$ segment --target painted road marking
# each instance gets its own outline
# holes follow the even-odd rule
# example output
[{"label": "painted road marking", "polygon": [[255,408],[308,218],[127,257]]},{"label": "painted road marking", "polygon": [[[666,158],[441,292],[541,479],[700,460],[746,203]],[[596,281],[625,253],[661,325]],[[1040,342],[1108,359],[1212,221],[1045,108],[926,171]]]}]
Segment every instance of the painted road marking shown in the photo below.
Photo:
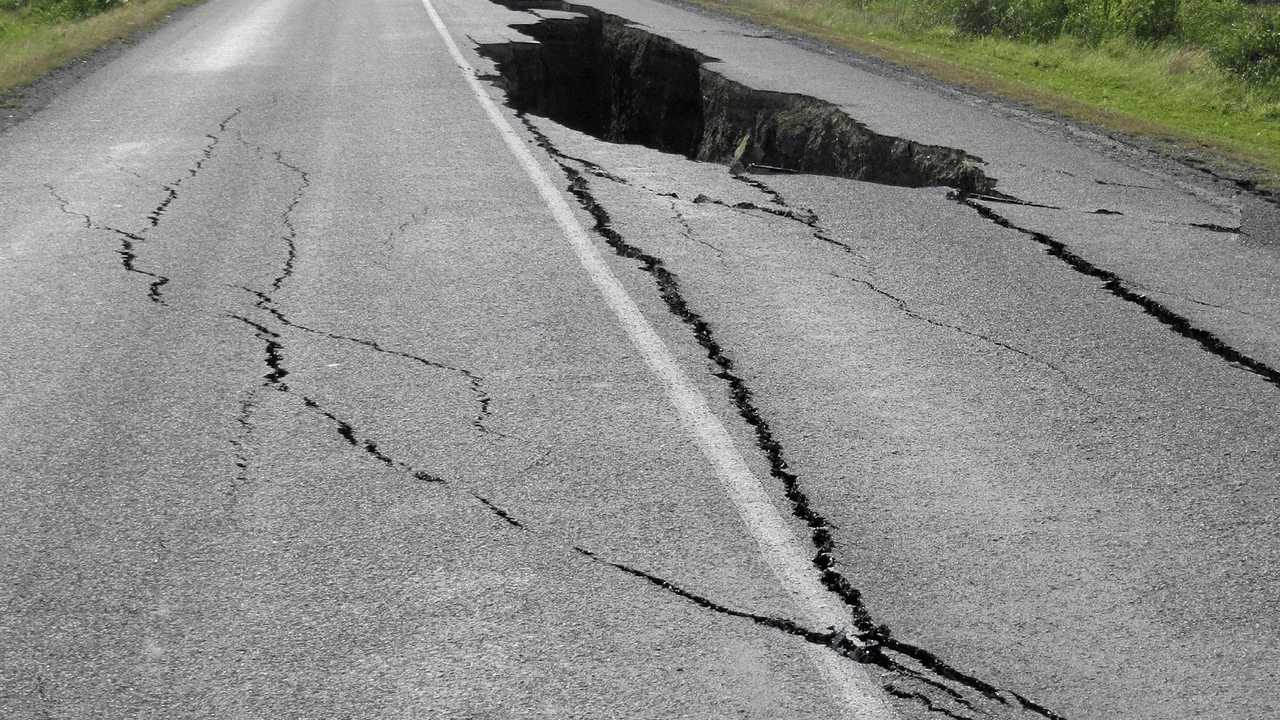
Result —
[{"label": "painted road marking", "polygon": [[[819,628],[848,625],[849,610],[821,585],[799,541],[767,494],[759,478],[754,475],[719,419],[712,413],[704,397],[679,366],[677,361],[610,269],[566,199],[478,79],[474,68],[465,58],[430,0],[421,1],[448,51],[488,117],[545,202],[586,271],[645,362],[665,387],[668,397],[725,488],[768,565],[809,622]],[[815,646],[811,653],[841,701],[861,720],[889,720],[896,716],[862,666]]]}]

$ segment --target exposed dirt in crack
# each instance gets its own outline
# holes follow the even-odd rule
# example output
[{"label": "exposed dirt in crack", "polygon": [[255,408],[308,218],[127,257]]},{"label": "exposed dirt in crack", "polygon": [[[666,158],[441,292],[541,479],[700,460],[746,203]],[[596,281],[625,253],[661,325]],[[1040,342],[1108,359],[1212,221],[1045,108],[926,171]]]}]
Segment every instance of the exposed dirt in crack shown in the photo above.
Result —
[{"label": "exposed dirt in crack", "polygon": [[[811,212],[800,212],[762,182],[745,174],[751,167],[837,176],[882,184],[911,187],[950,186],[954,196],[996,225],[1021,232],[1081,273],[1101,279],[1108,293],[1137,305],[1177,334],[1196,341],[1203,349],[1280,387],[1280,371],[1246,354],[1157,301],[1127,288],[1132,285],[1115,273],[1085,261],[1049,235],[1015,226],[983,203],[1006,203],[1060,210],[1064,208],[1028,202],[996,190],[996,180],[982,173],[979,160],[957,149],[923,144],[873,133],[828,102],[805,96],[758,91],[734,82],[704,67],[711,58],[599,10],[558,0],[490,0],[512,10],[551,9],[582,14],[576,19],[546,18],[513,26],[539,42],[478,45],[478,52],[494,61],[500,74],[489,79],[506,90],[509,105],[520,112],[548,117],[566,126],[608,141],[637,144],[683,155],[694,160],[729,164],[734,176],[767,194],[771,204],[728,203],[699,195],[694,202],[711,202],[742,211],[765,213],[810,225],[816,238],[858,256],[854,248],[824,232]],[[620,182],[627,182],[591,162],[561,154],[563,158],[583,163],[589,174]],[[1184,225],[1209,232],[1241,233],[1243,228],[1191,222]]]},{"label": "exposed dirt in crack", "polygon": [[625,19],[589,8],[552,0],[492,0],[514,10],[553,9],[583,13],[583,18],[545,20],[515,27],[540,42],[479,45],[479,52],[495,61],[500,77],[493,79],[506,89],[511,106],[609,141],[638,144],[698,160],[746,168],[754,165],[910,187],[943,186],[970,192],[991,192],[996,184],[981,171],[982,160],[956,149],[919,143],[874,132],[831,103],[804,95],[763,91],[733,81],[704,66],[714,59],[628,23]]},{"label": "exposed dirt in crack", "polygon": [[[568,182],[567,190],[594,221],[591,229],[619,256],[636,262],[641,270],[651,276],[668,311],[688,327],[713,367],[713,375],[725,383],[730,400],[755,437],[756,444],[769,463],[771,477],[781,484],[794,515],[808,526],[815,554],[810,560],[823,585],[842,600],[850,612],[851,629],[844,642],[858,650],[854,659],[883,667],[903,682],[920,683],[923,692],[940,691],[948,697],[937,701],[965,705],[984,701],[1007,709],[1020,708],[1041,717],[1055,719],[1062,717],[1017,693],[1000,688],[956,668],[925,649],[895,639],[888,628],[875,622],[864,604],[860,593],[836,566],[835,547],[831,523],[813,507],[796,474],[789,468],[784,449],[755,403],[752,390],[736,371],[734,362],[717,340],[712,325],[689,306],[682,294],[679,279],[661,259],[627,240],[613,226],[611,215],[593,196],[588,176],[601,174],[577,169],[571,156],[566,155],[520,110],[517,115],[538,145],[557,163]],[[788,206],[780,212],[796,215],[796,211]],[[978,699],[970,698],[966,693],[977,693]]]}]

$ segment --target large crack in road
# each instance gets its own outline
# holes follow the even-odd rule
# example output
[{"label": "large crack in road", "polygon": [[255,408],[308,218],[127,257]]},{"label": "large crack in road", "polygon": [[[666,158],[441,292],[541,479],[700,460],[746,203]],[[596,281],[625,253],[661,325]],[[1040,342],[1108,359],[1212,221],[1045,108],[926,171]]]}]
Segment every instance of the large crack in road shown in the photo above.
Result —
[{"label": "large crack in road", "polygon": [[581,13],[582,18],[550,19],[514,27],[540,42],[480,45],[480,52],[494,61],[512,106],[608,141],[637,144],[701,161],[728,164],[743,168],[760,166],[850,178],[905,187],[946,186],[969,192],[993,191],[995,183],[981,171],[982,160],[959,150],[876,133],[829,102],[798,94],[762,91],[745,86],[705,67],[716,60],[632,25],[622,18],[589,8],[556,1],[493,0],[509,9],[553,9]]},{"label": "large crack in road", "polygon": [[[728,350],[717,341],[714,328],[683,296],[679,279],[660,258],[618,233],[607,210],[594,196],[588,175],[626,184],[627,180],[587,160],[564,154],[527,116],[541,115],[605,140],[639,144],[700,161],[729,165],[735,178],[767,196],[771,205],[721,202],[704,195],[694,199],[736,211],[761,213],[807,226],[819,240],[850,254],[858,251],[824,229],[816,212],[791,205],[779,192],[746,173],[760,168],[821,174],[904,187],[946,186],[955,189],[954,199],[996,225],[1027,235],[1077,272],[1103,281],[1108,293],[1140,307],[1164,325],[1216,355],[1280,387],[1280,372],[1243,354],[1165,306],[1133,290],[1126,280],[1083,259],[1046,234],[1020,227],[991,210],[986,201],[1018,200],[996,191],[996,181],[983,173],[979,159],[959,150],[874,133],[832,104],[802,95],[757,91],[705,68],[712,59],[599,11],[563,3],[493,0],[513,9],[540,7],[582,13],[583,18],[546,20],[517,27],[542,42],[480,46],[501,72],[497,79],[528,130],[563,172],[569,192],[594,221],[593,229],[617,255],[635,261],[653,280],[670,312],[688,327],[712,364],[791,504],[792,513],[808,526],[814,551],[812,562],[824,585],[848,606],[854,632],[811,630],[786,619],[735,610],[650,573],[603,559],[585,548],[573,547],[581,555],[643,580],[710,611],[741,618],[826,646],[856,661],[883,667],[894,679],[880,682],[889,694],[950,718],[991,713],[990,704],[1054,719],[1062,716],[1023,696],[966,673],[923,648],[901,642],[871,617],[856,586],[838,570],[831,524],[811,502]],[[253,146],[258,155],[290,171],[298,179],[281,212],[283,258],[266,291],[241,287],[255,299],[252,311],[223,314],[250,330],[263,345],[261,382],[242,397],[236,420],[242,434],[233,442],[238,473],[232,490],[248,483],[257,391],[266,390],[297,396],[305,407],[329,420],[341,440],[382,465],[420,481],[449,486],[443,477],[391,456],[376,441],[315,398],[288,385],[285,359],[287,330],[324,337],[462,376],[479,408],[472,424],[479,433],[500,434],[486,426],[490,401],[480,376],[469,370],[386,347],[375,340],[315,328],[291,320],[276,300],[298,261],[298,232],[292,219],[310,184],[309,174],[278,151]],[[220,122],[193,166],[164,188],[164,198],[145,216],[147,227],[137,233],[107,226],[80,212],[51,185],[47,188],[63,213],[77,217],[87,229],[109,232],[120,238],[124,270],[149,277],[148,299],[162,307],[168,276],[136,268],[138,242],[170,212],[183,182],[197,175],[241,111],[239,107]],[[468,493],[489,512],[515,530],[528,531],[528,524],[482,495]],[[900,299],[862,280],[852,278],[911,313]],[[1000,343],[1005,349],[1032,357],[1012,345]]]},{"label": "large crack in road", "polygon": [[[589,175],[628,185],[627,180],[593,162],[564,153],[528,117],[533,114],[606,141],[641,145],[694,160],[728,165],[733,176],[765,194],[773,206],[719,202],[704,195],[696,199],[741,211],[761,212],[807,225],[818,239],[857,255],[854,248],[823,231],[816,213],[791,206],[782,195],[748,173],[756,169],[820,174],[904,187],[951,187],[951,197],[993,224],[1029,236],[1051,256],[1081,274],[1102,281],[1105,292],[1133,304],[1182,337],[1195,341],[1201,348],[1280,387],[1280,372],[1242,353],[1161,303],[1127,287],[1126,280],[1081,258],[1048,235],[1013,224],[990,208],[989,203],[1030,204],[996,189],[996,180],[982,173],[978,159],[958,149],[923,144],[874,133],[830,103],[801,95],[757,91],[705,68],[711,58],[596,9],[553,0],[491,0],[512,10],[550,9],[578,14],[511,25],[536,41],[478,45],[478,52],[493,61],[498,74],[487,79],[505,91],[508,104],[567,179],[567,189],[593,221],[592,230],[619,256],[636,262],[653,280],[669,312],[689,327],[770,466],[770,475],[781,484],[794,515],[809,527],[814,567],[824,585],[847,604],[859,644],[867,649],[857,659],[883,666],[902,679],[919,683],[922,691],[882,682],[887,693],[941,715],[961,717],[955,708],[980,712],[977,698],[1046,718],[1062,717],[1034,700],[966,673],[926,649],[899,641],[873,619],[855,585],[837,569],[836,549],[828,520],[815,508],[788,463],[785,452],[710,323],[683,297],[679,280],[662,259],[621,235],[607,210],[592,193]],[[858,278],[852,278],[909,312],[900,299]],[[980,337],[1036,362],[1045,362],[1009,343]],[[1060,368],[1048,365],[1079,391]],[[1218,233],[1232,228],[1204,227]]]},{"label": "large crack in road", "polygon": [[[477,51],[494,62],[498,75],[486,78],[506,91],[509,106],[610,142],[637,144],[704,162],[727,164],[735,176],[744,178],[751,169],[819,174],[901,187],[952,187],[952,198],[993,224],[1032,239],[1049,255],[1082,275],[1102,281],[1106,293],[1140,308],[1170,330],[1200,346],[1204,350],[1280,388],[1280,370],[1245,353],[1172,308],[1136,290],[1137,284],[1086,260],[1048,234],[1018,226],[990,206],[1003,203],[1057,210],[1064,209],[1031,203],[997,189],[998,180],[983,173],[980,159],[964,151],[876,133],[829,102],[803,95],[752,89],[705,67],[716,60],[598,9],[557,0],[490,0],[511,10],[555,10],[580,15],[574,18],[544,18],[511,26],[537,41],[478,44]],[[734,207],[761,211],[807,223],[818,230],[819,219],[810,212],[738,203]],[[1185,223],[1190,227],[1208,232],[1235,233],[1241,230],[1212,223]],[[843,245],[821,231],[814,236],[833,245]],[[775,192],[762,190],[775,201],[782,200]]]}]

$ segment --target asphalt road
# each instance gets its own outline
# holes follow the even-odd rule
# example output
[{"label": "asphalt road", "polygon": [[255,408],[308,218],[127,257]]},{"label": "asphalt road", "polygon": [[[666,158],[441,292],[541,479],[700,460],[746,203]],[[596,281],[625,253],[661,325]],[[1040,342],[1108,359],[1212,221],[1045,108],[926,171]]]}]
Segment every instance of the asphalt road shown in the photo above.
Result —
[{"label": "asphalt road", "polygon": [[1188,718],[1264,719],[1280,716],[1280,222],[1275,207],[1224,181],[1152,157],[1104,137],[741,24],[645,0],[590,3],[717,60],[707,68],[751,88],[805,94],[834,103],[875,132],[974,154],[1011,202],[802,173],[731,175],[726,166],[597,138],[510,108],[477,45],[520,37],[508,25],[573,15],[517,13],[483,0],[210,0],[113,59],[0,136],[0,491],[0,717],[7,718]]}]

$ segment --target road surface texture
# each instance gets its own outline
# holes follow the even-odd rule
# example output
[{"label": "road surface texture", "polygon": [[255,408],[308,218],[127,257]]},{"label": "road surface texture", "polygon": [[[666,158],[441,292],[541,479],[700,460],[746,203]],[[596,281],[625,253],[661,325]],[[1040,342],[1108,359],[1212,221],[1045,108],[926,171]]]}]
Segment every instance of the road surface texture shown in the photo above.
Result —
[{"label": "road surface texture", "polygon": [[1198,718],[1280,717],[1280,242],[1276,206],[1226,180],[1157,160],[1106,138],[754,28],[646,0],[564,3],[473,0],[211,0],[140,42],[0,136],[0,368],[2,372],[0,718]]}]

